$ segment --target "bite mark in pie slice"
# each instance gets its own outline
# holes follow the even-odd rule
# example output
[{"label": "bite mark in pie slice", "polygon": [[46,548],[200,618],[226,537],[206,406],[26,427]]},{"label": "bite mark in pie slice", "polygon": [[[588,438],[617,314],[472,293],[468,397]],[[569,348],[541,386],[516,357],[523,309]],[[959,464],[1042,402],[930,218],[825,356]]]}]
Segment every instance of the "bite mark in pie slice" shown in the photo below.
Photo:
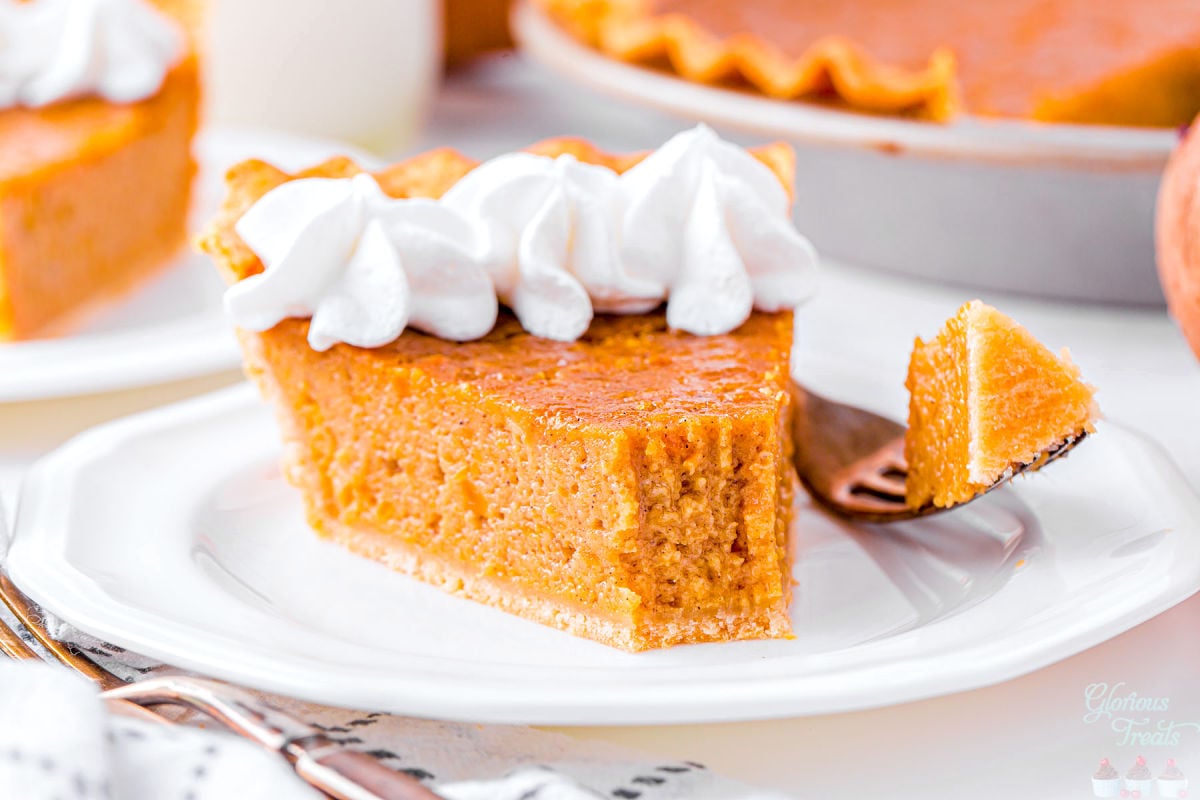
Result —
[{"label": "bite mark in pie slice", "polygon": [[911,395],[905,452],[908,463],[907,503],[915,509],[931,503],[942,508],[970,500],[1019,466],[1038,463],[1047,453],[1093,430],[1098,415],[1093,388],[1081,380],[1079,372],[1066,351],[1056,354],[1036,340],[1028,330],[992,307],[976,300],[965,304],[931,341],[916,340],[906,383]]}]

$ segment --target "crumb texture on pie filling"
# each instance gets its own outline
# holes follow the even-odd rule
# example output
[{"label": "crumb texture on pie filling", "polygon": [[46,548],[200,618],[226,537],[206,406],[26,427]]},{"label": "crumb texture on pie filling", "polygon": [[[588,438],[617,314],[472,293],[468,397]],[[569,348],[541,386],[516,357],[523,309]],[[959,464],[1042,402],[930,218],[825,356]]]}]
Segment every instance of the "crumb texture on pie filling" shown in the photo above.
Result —
[{"label": "crumb texture on pie filling", "polygon": [[[662,309],[636,314],[595,313],[585,332],[570,342],[531,335],[511,312],[499,311],[494,327],[473,341],[455,342],[409,330],[375,349],[336,344],[322,351],[309,346],[310,320],[286,318],[264,331],[241,330],[248,372],[276,407],[286,443],[285,474],[302,490],[309,521],[323,536],[454,593],[631,651],[691,642],[787,636],[791,579],[788,538],[793,488],[788,388],[792,314],[756,311],[730,332],[701,337],[672,329]],[[265,193],[294,178],[350,178],[360,170],[344,158],[292,177],[258,161],[234,168],[225,205],[201,242],[231,283],[262,272],[264,266],[235,230],[237,220]],[[392,197],[440,197],[475,165],[455,153],[438,150],[373,174],[381,189]],[[534,149],[552,158],[565,154],[622,172],[641,158],[606,155],[577,140],[553,140]],[[790,181],[788,152],[771,147],[754,155]]]},{"label": "crumb texture on pie filling", "polygon": [[791,503],[790,443],[780,423],[787,415],[787,358],[791,335],[790,314],[756,314],[735,333],[699,339],[668,330],[662,313],[633,316],[599,316],[580,342],[566,343],[529,336],[508,313],[484,339],[462,344],[410,333],[378,351],[340,345],[320,354],[306,345],[306,321],[288,319],[265,334],[248,334],[251,372],[277,404],[289,442],[287,476],[303,490],[309,519],[318,530],[352,549],[479,600],[631,650],[683,642],[784,635],[789,629],[786,607],[791,588],[786,535]]}]

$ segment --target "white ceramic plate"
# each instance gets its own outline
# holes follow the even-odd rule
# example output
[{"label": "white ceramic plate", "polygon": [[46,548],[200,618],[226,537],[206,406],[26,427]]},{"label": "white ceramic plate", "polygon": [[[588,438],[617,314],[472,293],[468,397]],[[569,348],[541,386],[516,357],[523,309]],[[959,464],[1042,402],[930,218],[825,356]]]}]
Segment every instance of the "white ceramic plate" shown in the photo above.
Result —
[{"label": "white ceramic plate", "polygon": [[[781,717],[877,706],[977,687],[1023,674],[1100,642],[1172,606],[1200,587],[1200,504],[1162,452],[1142,437],[1111,422],[1065,461],[952,514],[884,529],[842,525],[803,505],[797,519],[795,639],[689,646],[638,654],[625,653],[455,598],[321,541],[304,523],[299,496],[278,475],[278,436],[269,411],[243,386],[106,425],[77,438],[35,466],[23,488],[8,567],[15,582],[56,615],[101,638],[203,673],[317,702],[463,720],[563,724],[673,723]],[[860,376],[830,367],[815,384],[832,395],[862,402],[889,394]]]},{"label": "white ceramic plate", "polygon": [[1015,120],[986,120],[964,116],[951,124],[934,124],[844,111],[809,103],[773,100],[756,93],[697,84],[663,71],[617,61],[577,42],[526,0],[515,7],[511,22],[524,51],[563,77],[623,100],[765,137],[786,139],[798,146],[794,214],[798,226],[825,253],[847,262],[943,282],[1067,299],[1161,305],[1162,297],[1155,271],[1153,232],[1154,207],[1160,173],[1178,138],[1176,131],[1099,126],[1044,124]]},{"label": "white ceramic plate", "polygon": [[[208,257],[189,252],[182,255],[157,278],[89,318],[84,326],[63,337],[14,343],[0,343],[0,402],[24,401],[129,388],[197,376],[239,367],[240,355],[231,326],[223,315],[221,304],[223,285]],[[244,158],[259,157],[286,169],[299,169],[331,156],[352,151],[347,145],[268,131],[209,129],[198,136],[195,145],[199,166],[194,192],[191,230],[198,230],[216,210],[223,192],[223,176],[228,167]]]}]

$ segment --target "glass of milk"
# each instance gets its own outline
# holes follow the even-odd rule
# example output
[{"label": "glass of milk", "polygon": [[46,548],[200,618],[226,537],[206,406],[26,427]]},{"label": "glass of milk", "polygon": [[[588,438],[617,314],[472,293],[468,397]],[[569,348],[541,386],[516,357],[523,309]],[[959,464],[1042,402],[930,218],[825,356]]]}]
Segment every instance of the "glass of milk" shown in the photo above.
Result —
[{"label": "glass of milk", "polygon": [[286,130],[293,133],[343,140],[382,153],[397,153],[416,137],[442,68],[441,0],[209,0],[205,34],[208,120],[215,123]]}]

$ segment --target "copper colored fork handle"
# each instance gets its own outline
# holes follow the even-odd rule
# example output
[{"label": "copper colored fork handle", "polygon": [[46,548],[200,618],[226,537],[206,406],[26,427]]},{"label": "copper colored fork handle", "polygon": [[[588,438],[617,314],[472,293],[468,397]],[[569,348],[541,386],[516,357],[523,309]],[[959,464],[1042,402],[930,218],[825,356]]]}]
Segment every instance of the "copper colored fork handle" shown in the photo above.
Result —
[{"label": "copper colored fork handle", "polygon": [[170,704],[187,706],[218,720],[236,732],[285,757],[304,781],[338,800],[439,800],[439,796],[409,775],[389,769],[370,756],[345,748],[319,730],[284,713],[250,692],[217,681],[187,676],[162,676],[139,681],[103,693],[104,698],[128,700],[143,705]]},{"label": "copper colored fork handle", "polygon": [[410,776],[389,769],[370,756],[338,746],[336,750],[323,754],[319,752],[301,754],[293,763],[296,773],[308,783],[341,800],[440,800],[439,796]]}]

